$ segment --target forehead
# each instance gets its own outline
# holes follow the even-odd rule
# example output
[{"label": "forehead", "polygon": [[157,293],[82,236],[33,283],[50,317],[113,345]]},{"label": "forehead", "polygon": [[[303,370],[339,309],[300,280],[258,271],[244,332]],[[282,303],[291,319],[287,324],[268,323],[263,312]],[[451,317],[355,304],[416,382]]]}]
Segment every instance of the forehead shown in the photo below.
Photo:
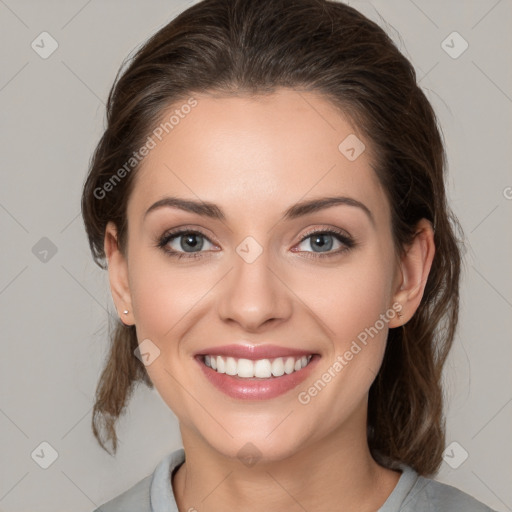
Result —
[{"label": "forehead", "polygon": [[[155,144],[137,171],[134,187],[128,206],[129,214],[142,215],[150,205],[168,195],[212,202],[223,205],[223,210],[236,216],[257,210],[261,213],[281,212],[293,203],[311,197],[323,197],[329,195],[347,195],[373,206],[376,217],[386,214],[386,200],[371,164],[373,158],[371,145],[338,109],[318,93],[283,89],[265,96],[231,96],[193,95],[197,105],[176,115],[159,137],[152,136]],[[178,102],[162,114],[162,127],[181,106]]]}]

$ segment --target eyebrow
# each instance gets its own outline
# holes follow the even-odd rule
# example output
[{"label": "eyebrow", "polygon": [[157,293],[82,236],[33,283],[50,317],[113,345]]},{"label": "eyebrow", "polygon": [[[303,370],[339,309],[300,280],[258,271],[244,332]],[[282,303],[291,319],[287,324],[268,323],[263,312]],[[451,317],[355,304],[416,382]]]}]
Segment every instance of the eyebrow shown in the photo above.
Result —
[{"label": "eyebrow", "polygon": [[[282,218],[284,220],[292,220],[336,205],[345,205],[355,207],[361,209],[367,216],[375,227],[375,220],[373,215],[369,208],[361,202],[353,198],[344,196],[333,196],[308,200],[297,203],[286,210]],[[203,216],[222,221],[226,221],[226,216],[220,207],[213,203],[168,196],[159,200],[150,206],[144,214],[144,218],[151,212],[158,209],[166,207],[175,208]]]}]

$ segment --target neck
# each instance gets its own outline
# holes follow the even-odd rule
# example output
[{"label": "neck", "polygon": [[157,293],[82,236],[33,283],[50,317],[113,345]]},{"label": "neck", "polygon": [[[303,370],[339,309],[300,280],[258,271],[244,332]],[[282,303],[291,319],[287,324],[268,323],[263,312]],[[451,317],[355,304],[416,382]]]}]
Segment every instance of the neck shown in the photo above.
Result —
[{"label": "neck", "polygon": [[366,439],[366,429],[344,427],[280,460],[267,460],[263,457],[251,466],[244,465],[236,458],[227,457],[217,451],[202,438],[181,426],[186,461],[175,474],[172,483],[177,504],[180,511],[199,510],[203,512],[213,512],[238,509],[259,512],[282,509],[313,510],[320,508],[327,510],[343,510],[347,512],[375,512],[383,504],[398,482],[401,473],[381,467],[371,456]]}]

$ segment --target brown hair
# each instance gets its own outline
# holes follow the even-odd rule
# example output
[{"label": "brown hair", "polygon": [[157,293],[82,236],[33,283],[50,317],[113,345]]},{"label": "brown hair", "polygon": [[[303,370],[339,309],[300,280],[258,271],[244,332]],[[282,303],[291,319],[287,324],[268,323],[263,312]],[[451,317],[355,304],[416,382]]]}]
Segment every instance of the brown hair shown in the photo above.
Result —
[{"label": "brown hair", "polygon": [[[392,212],[392,234],[397,256],[401,255],[414,236],[418,220],[426,218],[435,226],[434,240],[436,251],[420,305],[408,323],[401,328],[390,329],[383,364],[369,391],[368,420],[368,443],[374,457],[391,468],[397,462],[409,464],[421,475],[429,476],[438,470],[445,444],[445,428],[443,412],[442,369],[452,343],[458,320],[461,250],[454,229],[462,230],[446,201],[444,178],[446,158],[440,130],[432,107],[418,85],[414,69],[381,27],[343,3],[323,0],[204,0],[190,7],[148,39],[117,75],[107,102],[107,127],[93,155],[83,191],[82,212],[93,258],[101,268],[105,257],[103,245],[107,221],[116,223],[121,251],[126,249],[126,208],[137,167],[107,188],[106,184],[143,144],[170,106],[196,93],[247,94],[270,94],[278,87],[319,92],[350,118],[369,141],[376,156],[374,169],[386,193]],[[106,451],[102,436],[117,450],[116,423],[138,381],[153,387],[143,364],[134,355],[137,343],[135,327],[118,322],[113,331],[109,353],[97,387],[92,422],[94,436]]]}]

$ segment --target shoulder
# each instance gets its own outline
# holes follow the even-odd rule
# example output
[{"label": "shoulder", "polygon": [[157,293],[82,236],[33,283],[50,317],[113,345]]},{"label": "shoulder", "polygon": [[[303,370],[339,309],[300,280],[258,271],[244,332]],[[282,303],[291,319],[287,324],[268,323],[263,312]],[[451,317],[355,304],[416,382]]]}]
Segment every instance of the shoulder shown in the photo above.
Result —
[{"label": "shoulder", "polygon": [[450,485],[439,482],[432,479],[419,476],[410,491],[406,497],[400,510],[404,512],[439,512],[443,511],[458,512],[496,512],[470,495]]},{"label": "shoulder", "polygon": [[105,503],[92,512],[151,512],[150,507],[150,487],[152,478],[152,474],[148,476],[138,482],[130,488],[121,494]]},{"label": "shoulder", "polygon": [[162,458],[153,472],[122,493],[98,507],[92,512],[152,512],[152,507],[158,507],[159,510],[167,510],[170,512],[176,512],[178,511],[174,497],[170,477],[172,473],[185,459],[185,454],[183,448],[180,448]]}]

